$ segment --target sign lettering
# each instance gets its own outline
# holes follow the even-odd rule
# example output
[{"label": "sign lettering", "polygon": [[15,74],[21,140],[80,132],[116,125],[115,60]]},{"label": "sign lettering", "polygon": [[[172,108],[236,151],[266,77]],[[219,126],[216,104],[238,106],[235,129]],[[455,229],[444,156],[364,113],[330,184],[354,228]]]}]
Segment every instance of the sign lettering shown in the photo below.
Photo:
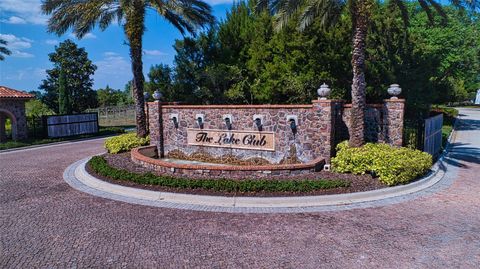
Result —
[{"label": "sign lettering", "polygon": [[191,129],[187,129],[187,140],[189,145],[217,147],[232,148],[245,149],[275,151],[274,142],[274,132],[243,131],[215,130]]}]

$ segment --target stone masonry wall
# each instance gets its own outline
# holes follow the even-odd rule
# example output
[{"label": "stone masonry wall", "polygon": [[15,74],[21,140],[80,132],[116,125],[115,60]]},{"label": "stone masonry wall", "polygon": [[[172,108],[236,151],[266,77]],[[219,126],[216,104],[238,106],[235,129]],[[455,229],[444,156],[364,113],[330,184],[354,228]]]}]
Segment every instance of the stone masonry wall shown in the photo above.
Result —
[{"label": "stone masonry wall", "polygon": [[[403,126],[404,104],[404,100],[400,99],[389,99],[384,100],[384,104],[368,104],[365,115],[365,138],[366,142],[374,142],[387,143],[396,146],[402,146],[403,138]],[[335,108],[335,116],[336,120],[335,131],[335,144],[349,139],[349,134],[348,132],[350,123],[351,111],[351,105],[338,102]]]},{"label": "stone masonry wall", "polygon": [[11,114],[15,118],[11,119],[12,123],[12,135],[14,140],[23,139],[27,137],[27,123],[25,113],[25,100],[7,99],[0,99],[0,124],[5,122],[6,117],[11,118]]},{"label": "stone masonry wall", "polygon": [[[291,162],[304,163],[323,157],[328,164],[336,144],[341,141],[346,131],[348,137],[349,107],[338,101],[326,100],[315,100],[312,104],[306,105],[180,105],[164,105],[157,102],[148,103],[149,124],[151,144],[157,146],[161,153],[160,132],[160,116],[162,120],[163,132],[163,149],[166,157],[169,153],[178,152],[187,155],[205,155],[217,157],[232,156],[239,159],[260,158],[266,160],[272,164],[293,163]],[[223,116],[229,114],[233,117],[232,130],[253,131],[258,130],[253,120],[253,115],[263,115],[263,131],[270,131],[275,133],[275,151],[269,151],[245,149],[223,148],[189,145],[187,143],[187,128],[199,128],[196,121],[196,114],[204,114],[204,129],[210,129],[227,130]],[[367,125],[366,132],[367,140],[372,141],[386,142],[396,145],[401,145],[403,122],[403,100],[386,101],[384,105],[370,105],[366,113]],[[294,135],[286,118],[290,115],[297,116],[297,133]],[[178,128],[175,127],[171,119],[171,115],[178,115]],[[159,107],[161,107],[161,117],[159,113]]]}]

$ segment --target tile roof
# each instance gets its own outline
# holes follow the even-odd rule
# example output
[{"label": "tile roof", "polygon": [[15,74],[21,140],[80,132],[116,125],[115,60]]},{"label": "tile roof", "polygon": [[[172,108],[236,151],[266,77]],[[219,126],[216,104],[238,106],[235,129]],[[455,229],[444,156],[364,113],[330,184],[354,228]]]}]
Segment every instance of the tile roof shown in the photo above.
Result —
[{"label": "tile roof", "polygon": [[0,86],[0,99],[6,98],[23,99],[31,99],[36,97],[32,94],[27,93],[22,91],[15,90],[4,86]]}]

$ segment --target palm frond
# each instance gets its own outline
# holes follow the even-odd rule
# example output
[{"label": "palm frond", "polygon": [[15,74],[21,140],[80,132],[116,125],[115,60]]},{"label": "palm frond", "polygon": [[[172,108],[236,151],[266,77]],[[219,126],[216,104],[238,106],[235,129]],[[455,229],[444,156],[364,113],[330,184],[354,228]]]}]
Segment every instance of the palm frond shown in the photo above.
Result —
[{"label": "palm frond", "polygon": [[434,17],[430,8],[428,4],[425,0],[418,0],[419,3],[422,9],[425,11],[430,22],[434,22]]},{"label": "palm frond", "polygon": [[79,39],[89,32],[98,24],[103,31],[106,28],[116,19],[120,20],[122,16],[122,11],[118,0],[46,0],[42,5],[42,10],[44,14],[51,16],[48,22],[48,31],[59,35],[64,34],[67,30],[72,29]]},{"label": "palm frond", "polygon": [[168,1],[162,0],[151,0],[148,4],[183,34],[187,32],[194,35],[199,28],[203,28],[214,23],[216,18],[211,13],[212,11],[210,5],[200,0],[172,0]]},{"label": "palm frond", "polygon": [[340,15],[342,9],[346,3],[342,0],[307,0],[304,6],[300,15],[299,30],[303,30],[310,25],[316,20],[314,19],[319,19],[321,27],[327,28],[334,24],[338,19]]},{"label": "palm frond", "polygon": [[447,15],[440,4],[439,4],[434,0],[427,0],[432,6],[441,17],[442,18],[442,22],[444,25],[447,21]]}]

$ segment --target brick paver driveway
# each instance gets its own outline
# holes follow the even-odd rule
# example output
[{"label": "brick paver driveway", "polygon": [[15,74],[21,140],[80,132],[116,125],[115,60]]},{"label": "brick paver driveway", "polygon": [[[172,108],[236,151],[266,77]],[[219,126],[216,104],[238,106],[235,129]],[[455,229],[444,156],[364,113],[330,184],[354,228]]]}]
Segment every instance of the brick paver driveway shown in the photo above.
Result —
[{"label": "brick paver driveway", "polygon": [[303,268],[335,267],[340,268],[479,268],[480,261],[480,110],[464,109],[460,113],[467,115],[461,124],[454,149],[450,155],[448,175],[456,177],[450,186],[436,193],[405,202],[386,206],[341,211],[303,214],[235,214],[200,212],[149,207],[124,203],[96,197],[75,190],[65,183],[62,177],[63,170],[74,161],[102,151],[102,141],[93,141],[0,154],[0,218],[0,266],[6,268],[107,268],[111,267],[132,268],[206,267]]}]

